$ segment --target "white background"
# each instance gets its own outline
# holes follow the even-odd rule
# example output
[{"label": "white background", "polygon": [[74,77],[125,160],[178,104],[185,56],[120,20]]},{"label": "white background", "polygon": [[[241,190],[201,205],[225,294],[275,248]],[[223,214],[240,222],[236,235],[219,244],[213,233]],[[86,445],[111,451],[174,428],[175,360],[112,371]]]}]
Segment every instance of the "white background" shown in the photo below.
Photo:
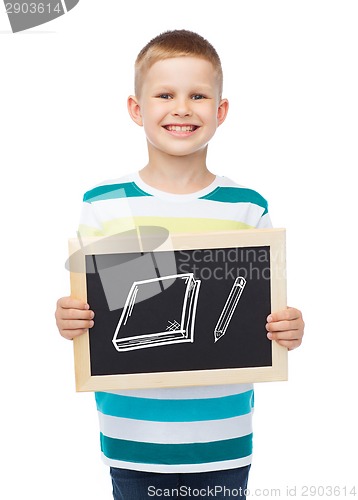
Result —
[{"label": "white background", "polygon": [[209,147],[208,167],[258,191],[269,200],[271,216],[276,227],[287,227],[288,303],[303,310],[307,331],[303,347],[289,354],[290,374],[288,383],[256,384],[254,461],[249,486],[267,496],[274,487],[285,497],[287,485],[301,498],[304,485],[348,487],[357,485],[357,287],[356,188],[353,177],[357,168],[358,96],[357,50],[358,44],[358,6],[356,1],[283,0],[245,1],[152,1],[82,0],[71,12],[52,22],[22,33],[12,34],[4,9],[0,8],[0,69],[1,253],[1,441],[2,475],[0,497],[7,500],[24,498],[110,500],[111,487],[107,469],[100,460],[97,418],[93,394],[75,394],[72,345],[60,337],[53,322],[56,298],[69,293],[69,276],[63,265],[67,257],[67,238],[75,235],[83,192],[97,183],[143,167],[147,159],[143,130],[132,123],[126,111],[126,98],[132,91],[134,58],[145,43],[164,30],[185,28],[197,31],[211,41],[221,56],[224,72],[224,93],[231,103],[230,114]]}]

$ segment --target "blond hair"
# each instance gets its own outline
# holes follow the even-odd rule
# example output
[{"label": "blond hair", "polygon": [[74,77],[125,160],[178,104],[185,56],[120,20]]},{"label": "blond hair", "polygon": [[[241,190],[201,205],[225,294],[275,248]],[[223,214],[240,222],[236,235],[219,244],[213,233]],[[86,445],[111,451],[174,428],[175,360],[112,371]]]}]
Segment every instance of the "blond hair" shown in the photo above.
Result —
[{"label": "blond hair", "polygon": [[220,97],[222,93],[223,81],[223,75],[221,63],[219,56],[214,47],[204,38],[200,35],[191,31],[185,30],[175,30],[164,32],[149,41],[138,54],[135,64],[135,94],[139,97],[142,82],[145,74],[155,62],[169,58],[187,56],[202,58],[212,63],[214,71],[216,71],[218,78]]}]

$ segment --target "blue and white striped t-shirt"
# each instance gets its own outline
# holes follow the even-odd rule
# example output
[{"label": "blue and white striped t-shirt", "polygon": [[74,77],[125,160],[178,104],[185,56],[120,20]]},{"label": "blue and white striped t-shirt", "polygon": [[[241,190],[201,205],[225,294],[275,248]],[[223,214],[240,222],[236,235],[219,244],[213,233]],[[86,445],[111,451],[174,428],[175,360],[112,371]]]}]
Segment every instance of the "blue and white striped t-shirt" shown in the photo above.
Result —
[{"label": "blue and white striped t-shirt", "polygon": [[[178,472],[202,472],[240,467],[251,463],[252,449],[253,384],[234,384],[228,385],[130,390],[95,393],[99,418],[101,449],[104,461],[110,466],[142,471],[171,473]],[[172,194],[155,189],[143,182],[138,173],[133,173],[116,180],[106,182],[85,193],[79,229],[81,236],[105,236],[119,233],[137,226],[159,226],[165,228],[171,233],[219,231],[271,227],[266,200],[254,190],[245,188],[225,177],[217,176],[209,186],[198,192],[187,194]]]}]

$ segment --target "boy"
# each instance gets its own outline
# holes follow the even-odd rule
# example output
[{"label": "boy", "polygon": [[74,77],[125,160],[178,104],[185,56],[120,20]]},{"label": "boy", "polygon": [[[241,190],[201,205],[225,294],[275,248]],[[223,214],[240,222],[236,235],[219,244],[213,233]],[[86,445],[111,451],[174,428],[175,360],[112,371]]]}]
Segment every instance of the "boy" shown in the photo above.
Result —
[{"label": "boy", "polygon": [[[200,35],[184,30],[176,30],[163,33],[149,42],[138,55],[135,68],[135,95],[128,98],[128,111],[134,122],[143,127],[146,134],[149,160],[141,171],[95,188],[85,194],[83,211],[79,230],[82,236],[95,236],[119,233],[128,229],[128,205],[132,215],[130,221],[136,225],[162,226],[172,232],[191,232],[271,227],[266,201],[255,191],[242,188],[227,178],[214,175],[206,166],[207,145],[228,114],[228,100],[222,98],[222,71],[219,57],[214,48]],[[252,453],[252,430],[253,388],[250,383],[226,386],[153,389],[95,394],[101,429],[101,447],[104,460],[110,467],[114,499],[137,500],[146,499],[150,496],[188,496],[190,489],[205,492],[205,497],[214,490],[217,498],[224,498],[229,490],[236,496],[238,491],[244,499]],[[62,336],[70,340],[92,327],[95,319],[88,305],[67,296],[58,301],[56,313],[57,325]],[[288,308],[267,317],[267,336],[290,349],[300,346],[304,327],[301,313],[297,309]],[[230,416],[224,412],[229,406]]]}]

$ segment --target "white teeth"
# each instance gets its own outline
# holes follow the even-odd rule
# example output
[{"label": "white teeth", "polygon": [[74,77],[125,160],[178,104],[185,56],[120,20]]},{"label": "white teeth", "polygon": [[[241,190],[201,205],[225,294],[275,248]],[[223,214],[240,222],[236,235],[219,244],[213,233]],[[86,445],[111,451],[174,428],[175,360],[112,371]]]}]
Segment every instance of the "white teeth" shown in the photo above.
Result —
[{"label": "white teeth", "polygon": [[183,132],[190,132],[194,130],[195,128],[195,126],[189,125],[185,126],[173,125],[169,125],[165,128],[170,131]]}]

